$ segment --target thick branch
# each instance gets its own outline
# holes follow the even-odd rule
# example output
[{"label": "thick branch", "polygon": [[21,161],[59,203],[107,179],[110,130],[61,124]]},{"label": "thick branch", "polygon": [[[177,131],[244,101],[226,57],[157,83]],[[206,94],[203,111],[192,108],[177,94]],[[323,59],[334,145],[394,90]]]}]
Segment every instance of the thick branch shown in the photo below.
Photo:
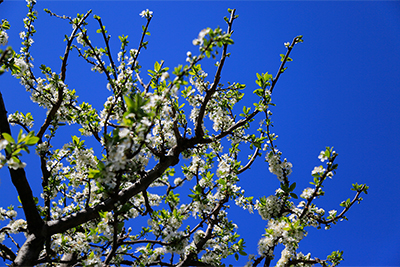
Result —
[{"label": "thick branch", "polygon": [[[27,180],[24,168],[20,168],[16,170],[9,168],[10,175],[13,183],[18,193],[27,221],[28,229],[31,233],[38,229],[42,227],[43,223],[36,206],[31,188]],[[11,132],[7,117],[7,114],[1,92],[0,94],[0,133],[7,133],[11,135]]]},{"label": "thick branch", "polygon": [[14,261],[12,266],[33,266],[35,265],[41,251],[42,251],[45,240],[44,236],[34,234],[30,234],[27,238],[26,242],[24,244],[18,252],[18,254],[15,260]]}]

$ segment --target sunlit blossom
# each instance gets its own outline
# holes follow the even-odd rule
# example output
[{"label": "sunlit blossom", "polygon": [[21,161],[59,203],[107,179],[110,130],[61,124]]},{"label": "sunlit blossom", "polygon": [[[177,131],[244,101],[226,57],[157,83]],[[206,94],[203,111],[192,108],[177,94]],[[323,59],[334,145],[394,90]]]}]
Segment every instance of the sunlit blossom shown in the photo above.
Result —
[{"label": "sunlit blossom", "polygon": [[149,11],[149,9],[145,9],[147,10],[143,10],[139,15],[143,18],[143,17],[148,19],[152,17],[153,15],[153,11]]}]

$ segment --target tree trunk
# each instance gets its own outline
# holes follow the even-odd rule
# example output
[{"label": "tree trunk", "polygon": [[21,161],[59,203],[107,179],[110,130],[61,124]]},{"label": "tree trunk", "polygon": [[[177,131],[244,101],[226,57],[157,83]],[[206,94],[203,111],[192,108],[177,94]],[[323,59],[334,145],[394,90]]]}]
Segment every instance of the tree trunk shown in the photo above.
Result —
[{"label": "tree trunk", "polygon": [[43,236],[38,236],[34,234],[30,234],[27,238],[26,242],[24,244],[20,249],[17,254],[17,256],[12,265],[13,266],[34,266],[36,262],[39,257],[40,252],[42,251],[44,247],[45,239]]}]

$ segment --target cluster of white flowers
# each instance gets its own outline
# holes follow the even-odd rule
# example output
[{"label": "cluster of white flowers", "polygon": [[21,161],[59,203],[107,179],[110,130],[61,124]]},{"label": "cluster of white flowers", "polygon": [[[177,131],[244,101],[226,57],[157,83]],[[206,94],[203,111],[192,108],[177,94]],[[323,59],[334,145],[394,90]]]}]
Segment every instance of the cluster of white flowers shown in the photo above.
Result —
[{"label": "cluster of white flowers", "polygon": [[52,248],[54,251],[58,251],[60,253],[84,253],[88,251],[89,249],[93,249],[89,246],[89,242],[93,241],[91,237],[95,237],[96,239],[96,235],[93,235],[89,236],[85,233],[76,231],[78,232],[73,233],[63,234],[58,234],[54,235],[54,238],[52,244]]},{"label": "cluster of white flowers", "polygon": [[16,111],[15,113],[11,114],[8,116],[8,120],[13,127],[15,124],[16,123],[21,124],[30,128],[33,126],[33,118],[30,113],[28,113],[25,115],[21,112]]},{"label": "cluster of white flowers", "polygon": [[241,192],[242,194],[240,196],[235,199],[235,204],[238,206],[243,208],[244,209],[249,211],[249,213],[253,213],[253,209],[254,209],[253,205],[247,198],[243,196],[244,192],[243,188]]},{"label": "cluster of white flowers", "polygon": [[[77,123],[75,119],[79,117],[79,109],[71,108],[72,106],[76,106],[76,102],[77,97],[74,90],[69,89],[65,83],[61,80],[57,74],[53,72],[51,75],[47,75],[46,79],[40,78],[36,79],[37,84],[35,90],[31,90],[31,100],[36,103],[40,106],[44,107],[50,110],[57,101],[59,96],[59,91],[63,91],[63,101],[61,105],[57,111],[56,116],[52,119],[59,122],[65,122],[69,124]],[[31,82],[27,81],[25,85],[28,91],[34,83],[32,80]],[[28,77],[30,75],[24,75],[24,77]]]},{"label": "cluster of white flowers", "polygon": [[307,210],[304,211],[304,207],[306,206],[306,202],[304,201],[300,201],[296,208],[293,204],[292,207],[292,213],[289,217],[289,218],[292,222],[296,222],[299,218],[301,214],[305,213],[302,219],[302,223],[307,226],[318,227],[319,223],[317,219],[319,219],[325,214],[325,210],[314,205],[314,204],[309,206]]},{"label": "cluster of white flowers", "polygon": [[288,163],[286,157],[282,163],[281,159],[281,152],[276,150],[274,155],[272,151],[266,155],[266,160],[269,164],[269,171],[277,176],[278,180],[280,181],[284,181],[284,178],[289,176],[292,172],[292,163],[289,162]]},{"label": "cluster of white flowers", "polygon": [[147,18],[148,19],[152,17],[153,15],[153,11],[149,11],[149,9],[145,9],[147,10],[143,10],[139,15],[143,18]]},{"label": "cluster of white flowers", "polygon": [[217,131],[226,129],[230,127],[233,123],[234,122],[233,118],[230,117],[229,114],[226,109],[225,109],[220,106],[216,106],[209,114],[209,117],[212,122],[213,120],[213,130],[217,132]]},{"label": "cluster of white flowers", "polygon": [[105,64],[106,66],[105,61],[101,60],[101,58],[103,55],[104,54],[100,51],[96,51],[97,56],[95,58],[96,64],[90,69],[95,72],[102,73],[104,72]]},{"label": "cluster of white flowers", "polygon": [[315,189],[309,188],[305,188],[300,196],[302,198],[307,199],[311,198],[312,194],[314,193]]},{"label": "cluster of white flowers", "polygon": [[170,78],[170,76],[168,72],[165,72],[161,75],[160,80],[161,82],[165,81]]},{"label": "cluster of white flowers", "polygon": [[[20,160],[14,157],[12,157],[8,159],[1,153],[0,154],[0,169],[2,168],[7,164],[9,168],[16,170],[20,168],[25,168],[26,164]],[[1,139],[0,142],[0,151],[5,149],[9,143],[7,140],[3,139]]]},{"label": "cluster of white flowers", "polygon": [[328,157],[325,155],[325,151],[321,151],[318,157],[321,161],[322,162],[326,161],[327,159],[328,161]]},{"label": "cluster of white flowers", "polygon": [[98,266],[102,265],[103,262],[101,258],[101,253],[95,253],[96,251],[96,249],[93,249],[91,250],[95,252],[93,253],[88,254],[87,258],[84,259],[82,263],[83,263],[83,266]]},{"label": "cluster of white flowers", "polygon": [[315,167],[311,173],[312,175],[316,175],[320,176],[325,172],[325,168],[324,170],[323,166],[319,166]]},{"label": "cluster of white flowers", "polygon": [[186,62],[187,62],[191,63],[193,59],[191,51],[189,51],[185,54],[187,55]]},{"label": "cluster of white flowers", "polygon": [[136,253],[141,253],[140,260],[140,262],[136,261],[133,266],[141,266],[145,265],[148,266],[157,263],[160,257],[166,253],[166,251],[164,247],[158,247],[153,249],[149,249],[145,246],[141,246],[136,249]]},{"label": "cluster of white flowers", "polygon": [[[30,62],[29,64],[21,57],[17,58],[15,58],[14,61],[15,65],[20,68],[21,72],[14,75],[17,77],[22,77],[24,73],[28,70],[29,67],[33,67],[33,66]],[[25,75],[24,78],[26,78]],[[24,83],[23,85],[25,85]]]},{"label": "cluster of white flowers", "polygon": [[192,41],[193,45],[202,45],[204,43],[204,39],[206,35],[210,32],[210,28],[206,28],[208,29],[204,29],[200,31],[197,38]]},{"label": "cluster of white flowers", "polygon": [[204,172],[204,168],[205,162],[202,158],[197,155],[193,155],[192,160],[192,162],[189,168],[189,172],[186,174],[186,178],[190,181],[193,177],[195,175]]},{"label": "cluster of white flowers", "polygon": [[[199,70],[196,74],[196,76],[191,76],[189,79],[190,84],[192,84],[197,90],[200,94],[203,94],[207,89],[209,85],[209,83],[205,82],[205,80],[208,76],[208,73],[204,72],[203,70]],[[193,102],[190,104],[193,106],[195,106],[199,103]],[[189,99],[188,99],[189,101],[191,100]]]},{"label": "cluster of white flowers", "polygon": [[76,38],[77,42],[83,46],[84,47],[87,45],[85,40],[84,37],[83,33],[81,32],[80,32],[76,34]]},{"label": "cluster of white flowers", "polygon": [[301,228],[296,229],[290,226],[295,224],[284,218],[279,220],[270,219],[268,223],[268,228],[264,238],[260,239],[258,245],[258,251],[260,255],[269,256],[269,257],[273,256],[273,247],[279,243],[285,244],[285,252],[282,252],[281,263],[287,263],[287,260],[293,255],[298,243],[301,241],[305,234],[304,230]]},{"label": "cluster of white flowers", "polygon": [[6,210],[4,208],[0,207],[0,221],[4,221],[6,218]]},{"label": "cluster of white flowers", "polygon": [[20,232],[26,230],[27,224],[27,222],[26,221],[22,219],[17,219],[19,220],[14,220],[10,222],[9,226],[10,228],[9,232],[15,234]]},{"label": "cluster of white flowers", "polygon": [[217,160],[219,161],[218,168],[216,172],[217,176],[223,178],[229,175],[233,175],[232,170],[233,159],[228,156],[228,154],[224,154]]},{"label": "cluster of white flowers", "polygon": [[75,147],[72,153],[68,156],[67,160],[71,165],[75,165],[74,170],[70,172],[68,177],[72,185],[76,187],[80,186],[82,182],[85,178],[90,169],[96,169],[98,161],[96,157],[94,156],[94,152],[92,148],[88,149],[82,149],[84,148],[79,149]]},{"label": "cluster of white flowers", "polygon": [[1,139],[0,142],[0,151],[5,149],[6,147],[9,143],[6,139]]},{"label": "cluster of white flowers", "polygon": [[174,185],[177,186],[181,186],[183,183],[183,179],[179,177],[178,177],[174,179]]},{"label": "cluster of white flowers", "polygon": [[122,102],[121,98],[115,98],[115,96],[109,96],[104,104],[104,108],[101,112],[100,115],[101,121],[100,125],[101,124],[103,127],[107,118],[111,121],[115,120],[116,121],[122,120],[123,115],[124,111],[122,107]]},{"label": "cluster of white flowers", "polygon": [[15,210],[11,209],[9,209],[5,214],[8,218],[12,220],[17,216],[17,212]]},{"label": "cluster of white flowers", "polygon": [[274,217],[277,216],[281,209],[282,204],[278,197],[273,195],[271,195],[265,199],[265,204],[260,202],[261,201],[257,200],[256,203],[255,207],[260,215],[264,220],[269,220]]},{"label": "cluster of white flowers", "polygon": [[337,213],[337,210],[330,210],[329,212],[329,216],[333,218],[336,217]]},{"label": "cluster of white flowers", "polygon": [[[162,113],[162,120],[157,120],[154,124],[152,131],[152,136],[151,140],[153,145],[156,146],[163,144],[166,147],[170,148],[176,145],[176,137],[174,131],[174,122],[172,117],[167,115],[171,114],[171,108],[165,104],[165,105],[161,106],[165,113]],[[143,118],[142,123],[147,126],[150,126],[150,123],[147,118]],[[151,106],[155,107],[157,104],[150,101]],[[144,107],[147,109],[151,109],[152,108]],[[154,98],[149,99],[156,99],[156,97],[152,97]]]},{"label": "cluster of white flowers", "polygon": [[20,168],[24,168],[26,167],[26,163],[22,162],[21,160],[13,158],[10,158],[7,162],[8,167],[13,169],[16,170]]},{"label": "cluster of white flowers", "polygon": [[7,33],[5,32],[7,31],[1,30],[0,33],[0,45],[7,45],[8,41],[8,37],[9,38]]}]

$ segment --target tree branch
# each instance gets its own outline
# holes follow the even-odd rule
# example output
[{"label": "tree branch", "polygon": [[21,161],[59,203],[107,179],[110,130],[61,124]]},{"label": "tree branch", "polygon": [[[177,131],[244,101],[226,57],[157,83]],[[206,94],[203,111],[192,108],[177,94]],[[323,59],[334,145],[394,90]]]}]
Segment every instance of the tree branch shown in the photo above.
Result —
[{"label": "tree branch", "polygon": [[[58,97],[57,101],[50,111],[45,121],[41,127],[37,135],[41,140],[43,138],[42,137],[53,119],[61,105],[63,100],[63,93],[64,95],[63,87],[59,87],[58,90]],[[66,49],[64,55],[61,68],[60,78],[63,82],[65,81],[66,73],[67,60],[68,60],[69,53],[72,43],[73,40],[80,25],[81,25],[91,12],[91,10],[86,13],[86,14],[81,20],[71,34],[70,38],[68,38],[68,41]]]},{"label": "tree branch", "polygon": [[11,261],[14,261],[16,257],[16,256],[11,249],[6,246],[5,245],[0,243],[0,257],[1,257],[5,260],[7,259]]},{"label": "tree branch", "polygon": [[287,61],[289,57],[289,55],[293,48],[295,44],[301,41],[302,36],[298,36],[294,38],[290,46],[289,46],[286,54],[275,77],[272,82],[271,87],[269,91],[270,91],[271,94],[281,74],[282,73],[283,73],[285,69],[284,66]]},{"label": "tree branch", "polygon": [[[17,191],[21,201],[24,212],[26,217],[28,230],[32,233],[43,226],[43,222],[36,207],[31,188],[27,180],[24,168],[20,168],[16,170],[9,168],[11,179]],[[11,132],[7,117],[7,112],[4,103],[3,98],[0,92],[0,134],[5,133],[11,134]]]},{"label": "tree branch", "polygon": [[[220,63],[218,66],[216,73],[214,77],[214,81],[211,88],[207,91],[202,104],[200,108],[198,116],[196,120],[195,131],[196,136],[201,137],[203,137],[204,133],[202,127],[204,117],[206,108],[208,103],[211,99],[211,98],[216,91],[219,82],[222,69],[223,68],[227,53],[228,44],[224,44],[223,48],[223,52],[221,56]],[[233,21],[235,18],[235,9],[232,9],[230,19],[228,23],[228,28],[227,33],[230,34],[232,33],[232,27]]]}]

